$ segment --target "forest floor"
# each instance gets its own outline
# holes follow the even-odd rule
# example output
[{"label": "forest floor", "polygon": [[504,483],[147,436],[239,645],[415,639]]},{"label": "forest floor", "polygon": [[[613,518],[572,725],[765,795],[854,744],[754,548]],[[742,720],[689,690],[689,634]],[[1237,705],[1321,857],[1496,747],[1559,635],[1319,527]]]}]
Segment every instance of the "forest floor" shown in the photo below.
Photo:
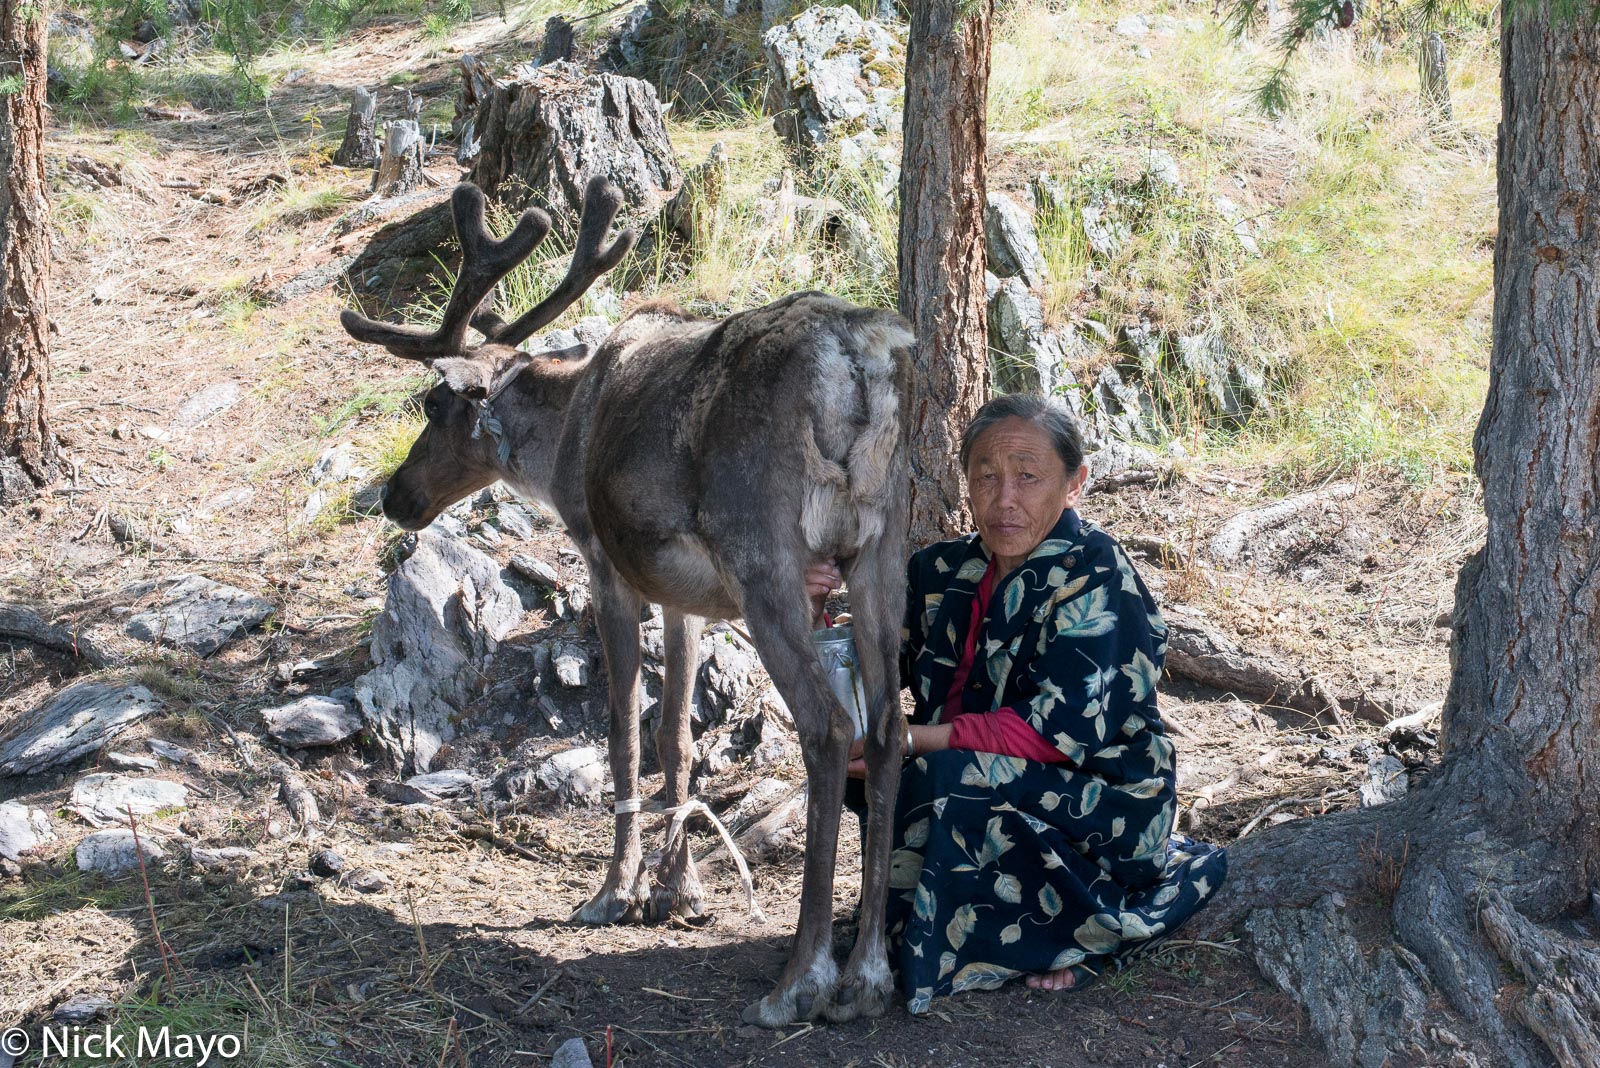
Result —
[{"label": "forest floor", "polygon": [[[1087,991],[1055,997],[1012,988],[940,1000],[929,1015],[769,1032],[739,1026],[738,1013],[779,975],[796,912],[802,856],[792,849],[755,869],[765,923],[749,919],[731,867],[703,863],[713,919],[699,926],[587,928],[566,921],[601,881],[610,844],[608,808],[535,797],[496,823],[503,848],[467,833],[483,819],[459,804],[421,810],[380,800],[367,787],[393,776],[375,750],[356,745],[299,755],[321,803],[322,826],[296,831],[277,804],[258,712],[306,689],[281,680],[279,666],[331,657],[316,690],[347,684],[369,666],[365,639],[379,605],[397,531],[340,499],[307,519],[308,467],[328,446],[351,441],[375,471],[391,470],[420,425],[415,401],[428,376],[350,340],[337,325],[344,295],[330,290],[271,305],[258,292],[323,253],[333,219],[366,195],[367,174],[326,166],[321,154],[356,82],[401,81],[436,104],[455,92],[454,49],[526,54],[539,36],[488,17],[469,22],[445,49],[398,23],[370,27],[318,52],[260,108],[57,124],[47,148],[59,198],[51,315],[56,336],[49,404],[72,468],[62,486],[0,527],[0,598],[40,604],[85,625],[116,620],[151,596],[147,582],[191,571],[250,590],[276,606],[273,623],[205,660],[144,646],[128,670],[167,704],[116,742],[126,752],[151,735],[195,749],[199,763],[162,768],[191,789],[188,811],[152,815],[140,829],[154,838],[250,849],[248,861],[214,870],[179,861],[115,883],[78,874],[72,849],[89,828],[63,811],[73,774],[0,781],[0,794],[51,813],[57,838],[0,885],[0,1026],[38,1026],[67,995],[101,994],[117,1004],[116,1030],[146,1025],[250,1034],[249,1064],[485,1065],[546,1063],[560,1042],[581,1035],[598,1064],[680,1064],[1316,1066],[1326,1059],[1302,1017],[1230,940],[1184,937]],[[1257,541],[1243,564],[1214,567],[1203,546],[1226,519],[1302,488],[1251,456],[1212,451],[1165,465],[1159,480],[1089,495],[1083,512],[1119,537],[1165,540],[1183,557],[1141,564],[1163,605],[1301,673],[1417,711],[1444,699],[1454,574],[1483,538],[1482,509],[1462,476],[1410,480],[1383,466],[1344,473],[1355,493],[1305,513]],[[1224,844],[1259,825],[1354,805],[1383,746],[1376,722],[1346,725],[1169,680],[1161,704],[1179,736],[1179,784],[1189,833]],[[0,645],[0,729],[83,672],[68,657],[19,642]],[[594,683],[591,709],[556,736],[523,716],[498,757],[489,744],[453,756],[480,769],[600,737],[605,690]],[[536,609],[506,641],[513,652],[556,637],[599,648],[591,628]],[[376,893],[306,874],[310,854],[326,847],[385,877]],[[835,902],[842,951],[852,927],[859,841],[847,818]],[[495,549],[536,555],[570,575],[558,529]],[[736,797],[739,777],[804,778],[794,759],[772,769],[734,768],[716,790]],[[1425,735],[1400,755],[1414,781],[1434,759]],[[460,173],[441,151],[428,171],[446,189]],[[1382,849],[1374,843],[1373,894],[1383,893]],[[87,158],[116,177],[86,182]],[[696,833],[701,856],[717,843]]]}]

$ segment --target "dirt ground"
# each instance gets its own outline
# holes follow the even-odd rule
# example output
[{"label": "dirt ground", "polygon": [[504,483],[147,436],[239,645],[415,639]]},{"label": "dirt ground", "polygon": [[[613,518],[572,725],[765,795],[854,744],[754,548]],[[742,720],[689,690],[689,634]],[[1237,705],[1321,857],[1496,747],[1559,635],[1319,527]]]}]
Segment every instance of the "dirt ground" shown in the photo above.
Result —
[{"label": "dirt ground", "polygon": [[[287,278],[318,256],[333,214],[264,217],[284,183],[311,177],[361,197],[367,177],[316,163],[317,118],[338,124],[349,84],[405,69],[422,72],[412,87],[446,93],[450,62],[402,32],[375,30],[320,57],[317,68],[275,93],[270,111],[56,128],[49,149],[60,188],[78,188],[100,214],[57,238],[51,315],[57,334],[50,404],[72,468],[61,488],[0,526],[0,597],[43,604],[64,618],[108,625],[150,594],[138,584],[192,570],[248,589],[278,606],[274,624],[205,660],[144,648],[133,670],[169,707],[117,741],[123,751],[154,735],[194,748],[201,762],[162,770],[191,787],[190,810],[150,818],[152,837],[253,850],[252,859],[212,870],[180,860],[141,879],[104,883],[77,874],[72,847],[90,829],[60,812],[76,772],[0,782],[0,793],[53,813],[57,840],[0,885],[0,1026],[40,1024],[65,996],[99,993],[121,1004],[117,1027],[153,1022],[251,1028],[254,1064],[543,1064],[566,1038],[582,1036],[597,1064],[710,1065],[1321,1065],[1325,1057],[1294,1005],[1266,984],[1235,940],[1192,933],[1086,991],[1050,997],[1017,987],[942,1000],[929,1015],[769,1032],[739,1026],[738,1013],[779,975],[795,915],[802,858],[794,850],[755,871],[765,923],[750,920],[728,864],[703,865],[715,917],[702,926],[586,928],[565,920],[600,882],[610,842],[608,809],[537,798],[496,819],[497,844],[480,837],[488,819],[468,804],[424,809],[385,802],[368,790],[394,773],[361,746],[301,755],[325,818],[314,838],[291,828],[266,769],[274,759],[256,713],[309,687],[280,681],[279,666],[329,656],[314,692],[348,683],[368,665],[363,637],[376,609],[395,532],[376,518],[302,522],[308,465],[324,447],[348,439],[373,448],[424,377],[340,332],[334,291],[263,307],[247,296],[260,278]],[[1266,472],[1180,458],[1157,481],[1090,495],[1083,511],[1119,536],[1165,539],[1184,559],[1142,566],[1164,603],[1256,652],[1412,711],[1444,698],[1453,574],[1482,538],[1481,511],[1467,491],[1358,479],[1358,492],[1275,531],[1238,570],[1215,569],[1201,548],[1225,519],[1286,491]],[[1179,737],[1179,777],[1189,833],[1225,843],[1255,826],[1356,804],[1376,723],[1349,728],[1168,679],[1163,706]],[[64,657],[24,643],[0,644],[0,726],[35,706],[80,671]],[[491,768],[556,750],[603,723],[603,688],[595,684],[591,711],[556,738],[525,718],[490,742],[444,751],[439,764]],[[507,643],[506,679],[533,643],[558,635],[598,647],[591,630],[535,610]],[[375,893],[306,874],[310,854],[325,847],[384,877]],[[849,944],[859,842],[847,818],[835,904],[841,952]],[[238,386],[233,405],[188,427],[174,423],[186,401],[219,382]],[[533,553],[571,573],[549,528],[501,551]],[[73,156],[114,164],[119,184],[83,188]],[[1425,774],[1432,755],[1424,738],[1402,754],[1412,774]],[[716,785],[723,797],[758,772],[739,767]],[[446,187],[459,173],[442,154],[430,170]],[[468,42],[512,51],[538,38],[528,37]],[[800,782],[797,761],[761,771]]]}]

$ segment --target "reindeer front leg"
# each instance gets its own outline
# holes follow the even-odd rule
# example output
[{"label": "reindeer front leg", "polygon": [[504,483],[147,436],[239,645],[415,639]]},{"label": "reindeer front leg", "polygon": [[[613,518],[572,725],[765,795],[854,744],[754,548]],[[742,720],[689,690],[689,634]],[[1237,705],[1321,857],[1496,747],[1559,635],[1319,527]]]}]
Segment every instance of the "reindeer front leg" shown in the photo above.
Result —
[{"label": "reindeer front leg", "polygon": [[[665,804],[671,809],[687,803],[693,749],[690,708],[695,676],[699,665],[699,643],[704,621],[669,608],[663,611],[666,676],[661,702],[661,716],[656,735],[657,754],[665,777]],[[666,920],[674,916],[697,919],[705,914],[703,889],[696,870],[687,834],[678,837],[662,858],[656,877],[657,886],[652,900],[651,919]]]},{"label": "reindeer front leg", "polygon": [[638,799],[640,727],[639,721],[640,613],[643,599],[626,585],[607,563],[591,561],[590,568],[596,614],[608,677],[610,722],[609,757],[619,811],[616,816],[614,852],[604,885],[592,899],[573,913],[571,920],[591,924],[629,923],[644,920],[650,901],[648,873],[644,869],[640,827],[645,816],[628,801]]}]

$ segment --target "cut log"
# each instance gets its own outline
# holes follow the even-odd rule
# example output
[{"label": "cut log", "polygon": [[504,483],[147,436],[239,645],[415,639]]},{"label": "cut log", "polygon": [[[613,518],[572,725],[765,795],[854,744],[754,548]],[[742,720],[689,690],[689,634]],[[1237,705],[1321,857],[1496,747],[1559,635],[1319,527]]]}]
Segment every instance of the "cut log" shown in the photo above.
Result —
[{"label": "cut log", "polygon": [[18,638],[81,658],[95,668],[103,668],[114,665],[121,659],[91,639],[67,627],[47,622],[36,610],[15,603],[0,601],[0,637]]},{"label": "cut log", "polygon": [[512,80],[495,83],[471,120],[481,146],[469,177],[487,194],[516,210],[534,204],[551,212],[557,231],[568,237],[574,234],[585,186],[591,177],[602,173],[621,189],[625,213],[635,220],[651,217],[682,180],[682,172],[667,136],[660,104],[650,83],[611,74],[587,74],[570,64],[561,63],[519,72]]},{"label": "cut log", "polygon": [[387,128],[382,153],[373,177],[372,191],[382,197],[400,196],[416,190],[423,180],[423,144],[419,125],[415,121],[407,119],[390,123]]},{"label": "cut log", "polygon": [[355,168],[371,168],[378,162],[378,148],[376,138],[376,114],[377,96],[358,86],[352,96],[344,137],[340,146],[333,156],[333,162],[341,166]]},{"label": "cut log", "polygon": [[1347,483],[1328,487],[1322,490],[1290,497],[1272,504],[1242,512],[1227,520],[1209,543],[1211,554],[1219,563],[1230,565],[1238,561],[1253,538],[1269,530],[1284,526],[1299,516],[1319,507],[1328,502],[1353,496],[1356,490],[1356,485]]}]

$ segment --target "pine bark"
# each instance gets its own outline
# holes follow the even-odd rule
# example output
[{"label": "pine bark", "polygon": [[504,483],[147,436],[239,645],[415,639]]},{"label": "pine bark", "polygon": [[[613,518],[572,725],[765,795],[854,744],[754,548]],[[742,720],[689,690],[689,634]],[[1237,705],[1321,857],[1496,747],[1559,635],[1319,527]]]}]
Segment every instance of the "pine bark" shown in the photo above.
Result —
[{"label": "pine bark", "polygon": [[906,63],[899,241],[899,302],[917,337],[910,440],[913,475],[910,538],[914,546],[964,534],[970,529],[962,475],[956,459],[962,429],[989,395],[985,283],[986,104],[993,0],[971,5],[960,0],[930,0],[912,5]]},{"label": "pine bark", "polygon": [[[1465,1063],[1453,1043],[1478,1051],[1476,1063],[1600,1065],[1600,946],[1569,918],[1591,912],[1600,882],[1600,510],[1600,197],[1600,31],[1593,22],[1554,22],[1547,0],[1508,5],[1503,20],[1496,295],[1489,392],[1473,443],[1488,521],[1487,540],[1458,578],[1451,686],[1443,712],[1442,767],[1401,803],[1271,829],[1235,845],[1231,882],[1212,925],[1241,921],[1263,970],[1306,1005],[1334,1063]],[[1361,944],[1355,914],[1364,908],[1386,914],[1395,935],[1388,945]]]},{"label": "pine bark", "polygon": [[49,226],[43,155],[43,137],[48,13],[42,4],[30,4],[17,0],[0,0],[0,83],[21,79],[19,87],[0,96],[0,504],[26,499],[57,476],[58,454],[47,416]]}]

